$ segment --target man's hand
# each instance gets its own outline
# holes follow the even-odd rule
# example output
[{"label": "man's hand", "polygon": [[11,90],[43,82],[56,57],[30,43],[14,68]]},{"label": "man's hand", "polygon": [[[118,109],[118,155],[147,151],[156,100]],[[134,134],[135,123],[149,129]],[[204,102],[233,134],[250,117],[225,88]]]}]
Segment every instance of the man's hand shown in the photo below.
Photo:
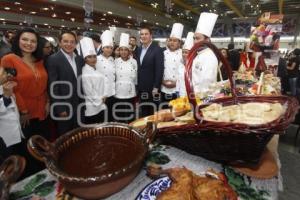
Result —
[{"label": "man's hand", "polygon": [[175,88],[176,86],[176,81],[166,80],[165,79],[162,83],[165,87],[170,88]]},{"label": "man's hand", "polygon": [[24,112],[21,112],[20,115],[20,121],[22,128],[24,128],[28,125],[30,124],[30,113],[29,115],[28,111]]},{"label": "man's hand", "polygon": [[68,115],[66,111],[62,112],[58,115],[61,117],[67,117]]}]

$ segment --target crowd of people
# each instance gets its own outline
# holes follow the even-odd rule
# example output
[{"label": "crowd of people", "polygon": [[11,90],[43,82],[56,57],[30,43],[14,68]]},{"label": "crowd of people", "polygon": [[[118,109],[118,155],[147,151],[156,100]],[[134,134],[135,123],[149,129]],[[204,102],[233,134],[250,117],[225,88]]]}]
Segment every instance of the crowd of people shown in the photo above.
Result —
[{"label": "crowd of people", "polygon": [[[115,121],[128,123],[135,119],[153,114],[157,110],[166,107],[169,101],[178,97],[186,95],[184,72],[187,56],[195,43],[202,41],[209,41],[218,15],[211,13],[202,13],[195,32],[189,32],[183,43],[182,38],[184,27],[180,22],[174,24],[165,49],[161,48],[153,41],[151,28],[145,27],[140,28],[140,46],[137,46],[137,38],[122,32],[119,44],[115,44],[112,32],[107,30],[102,33],[101,37],[97,34],[93,34],[87,37],[73,31],[65,31],[58,36],[59,48],[55,49],[48,40],[40,36],[38,32],[31,28],[23,28],[16,32],[7,31],[4,35],[0,45],[0,124],[1,130],[0,139],[2,159],[13,154],[23,155],[28,162],[24,177],[40,170],[43,166],[32,158],[27,152],[27,141],[33,135],[37,134],[52,140],[79,126],[110,121]],[[197,55],[192,65],[193,72],[192,79],[195,92],[206,91],[210,84],[217,81],[218,69],[218,60],[210,48],[203,48]],[[291,91],[292,95],[296,94],[294,87],[298,80],[299,60],[299,51],[294,50],[295,57],[289,59],[286,65],[286,74],[291,85]],[[237,70],[243,61],[243,56],[231,45],[226,49],[220,49],[224,56],[228,58],[233,70]]]}]

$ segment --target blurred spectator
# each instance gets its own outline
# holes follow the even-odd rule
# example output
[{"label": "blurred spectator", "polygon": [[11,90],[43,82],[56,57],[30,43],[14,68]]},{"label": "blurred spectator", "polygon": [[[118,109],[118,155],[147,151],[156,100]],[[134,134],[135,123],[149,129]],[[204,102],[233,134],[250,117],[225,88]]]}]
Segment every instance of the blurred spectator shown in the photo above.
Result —
[{"label": "blurred spectator", "polygon": [[287,67],[288,72],[289,82],[291,93],[292,96],[296,96],[297,92],[297,84],[299,73],[300,54],[300,49],[295,49],[293,52],[294,56],[289,60]]},{"label": "blurred spectator", "polygon": [[45,63],[46,61],[46,60],[48,57],[49,56],[53,53],[53,47],[51,43],[45,38],[41,37],[41,45],[43,49],[43,59]]},{"label": "blurred spectator", "polygon": [[102,52],[101,40],[99,35],[95,33],[94,32],[91,36],[90,34],[90,37],[93,41],[95,48],[97,56],[101,54]]},{"label": "blurred spectator", "polygon": [[240,63],[240,56],[238,50],[234,49],[234,45],[235,44],[232,43],[228,44],[228,59],[230,64],[232,68],[232,70],[237,71],[239,67]]},{"label": "blurred spectator", "polygon": [[115,46],[113,53],[114,60],[115,59],[116,59],[120,57],[120,50],[119,46]]},{"label": "blurred spectator", "polygon": [[16,34],[12,31],[6,31],[3,36],[2,40],[0,42],[0,60],[1,62],[1,58],[5,55],[9,53],[11,53],[11,48],[12,40],[15,35]]},{"label": "blurred spectator", "polygon": [[137,45],[137,41],[136,37],[132,36],[130,36],[130,41],[129,42],[131,51],[134,59],[138,58],[137,57],[137,49],[138,49]]}]

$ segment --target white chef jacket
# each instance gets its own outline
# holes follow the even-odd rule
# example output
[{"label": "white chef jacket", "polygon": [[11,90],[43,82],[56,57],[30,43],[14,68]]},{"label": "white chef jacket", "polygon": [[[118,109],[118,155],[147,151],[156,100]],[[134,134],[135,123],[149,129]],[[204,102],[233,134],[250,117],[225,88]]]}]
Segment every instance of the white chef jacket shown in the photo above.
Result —
[{"label": "white chef jacket", "polygon": [[83,68],[82,71],[82,82],[84,94],[85,101],[86,105],[85,116],[93,116],[106,109],[106,106],[104,102],[103,103],[103,98],[106,96],[105,91],[105,86],[106,88],[105,81],[105,77],[99,72],[92,67],[86,64]]},{"label": "white chef jacket", "polygon": [[[24,137],[23,136],[19,119],[20,119],[19,113],[14,97],[10,97],[12,101],[7,107],[4,104],[3,98],[0,98],[0,135],[1,137],[4,141],[7,147],[21,142],[21,137]],[[3,92],[2,86],[0,86],[0,93],[2,96]]]},{"label": "white chef jacket", "polygon": [[[178,76],[178,68],[179,66],[182,62],[182,51],[183,50],[179,49],[173,52],[168,49],[167,48],[164,52],[164,71],[163,80],[169,80],[177,82]],[[176,87],[172,88],[168,88],[163,85],[161,87],[161,91],[167,94],[172,94],[176,92]]]},{"label": "white chef jacket", "polygon": [[132,98],[136,96],[136,89],[135,87],[137,83],[137,63],[135,59],[131,58],[130,58],[126,61],[125,61],[121,58],[119,58],[115,60],[116,70],[116,92],[115,97],[121,99],[125,99]]},{"label": "white chef jacket", "polygon": [[178,78],[176,84],[176,88],[178,89],[176,89],[179,93],[179,95],[180,97],[188,95],[186,93],[185,78],[185,65],[182,63],[181,63],[178,68]]},{"label": "white chef jacket", "polygon": [[206,92],[211,84],[217,82],[218,65],[218,61],[212,50],[208,48],[204,49],[204,50],[200,51],[196,57],[193,62],[192,69],[192,80],[194,88],[194,92],[197,93],[202,92]]},{"label": "white chef jacket", "polygon": [[107,58],[102,55],[98,55],[100,56],[97,56],[97,62],[96,67],[97,71],[101,73],[105,78],[105,85],[108,87],[105,87],[105,93],[107,96],[108,97],[115,95],[115,80],[116,82],[115,73],[116,73],[115,64],[113,57],[111,57]]}]

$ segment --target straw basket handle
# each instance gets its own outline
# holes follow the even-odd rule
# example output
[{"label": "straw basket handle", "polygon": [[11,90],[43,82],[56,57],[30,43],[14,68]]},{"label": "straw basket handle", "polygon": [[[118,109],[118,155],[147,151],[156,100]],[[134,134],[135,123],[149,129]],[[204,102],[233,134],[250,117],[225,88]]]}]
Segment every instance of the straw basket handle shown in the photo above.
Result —
[{"label": "straw basket handle", "polygon": [[194,91],[192,76],[192,68],[193,62],[196,57],[201,49],[206,47],[211,49],[218,59],[218,60],[222,62],[225,67],[225,69],[229,79],[231,88],[231,92],[235,102],[236,102],[236,96],[237,98],[236,92],[235,85],[233,81],[232,74],[233,74],[230,65],[226,59],[221,53],[216,46],[209,42],[203,41],[196,43],[190,51],[188,55],[187,62],[185,68],[185,82],[187,94],[189,101],[192,105],[194,109],[194,115],[195,119],[199,122],[199,120],[197,116],[196,118],[197,110],[196,95]]}]

